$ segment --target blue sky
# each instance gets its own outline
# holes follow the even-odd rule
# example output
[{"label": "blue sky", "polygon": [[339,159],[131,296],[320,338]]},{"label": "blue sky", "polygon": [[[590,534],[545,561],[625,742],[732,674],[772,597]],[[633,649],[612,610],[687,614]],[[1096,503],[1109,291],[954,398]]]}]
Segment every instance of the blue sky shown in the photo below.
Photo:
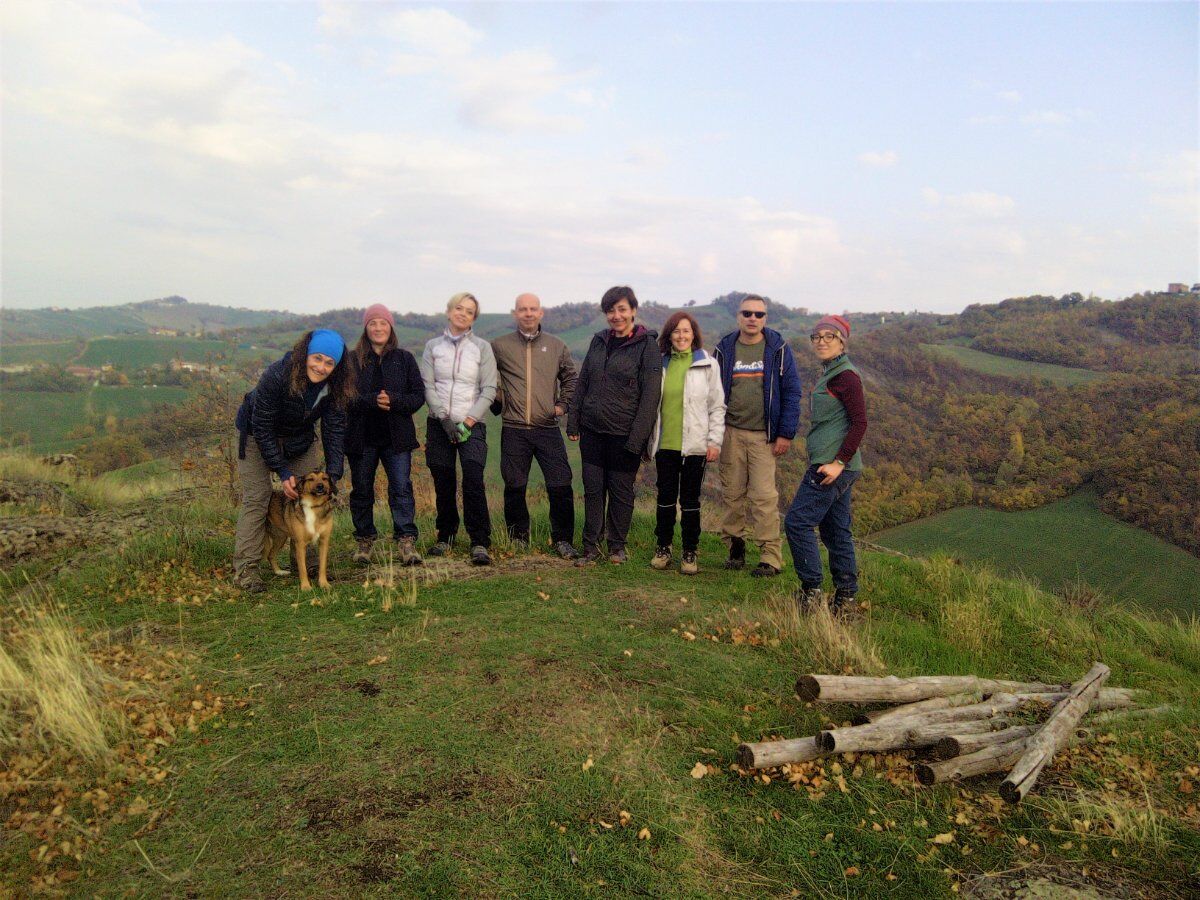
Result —
[{"label": "blue sky", "polygon": [[3,304],[14,307],[119,303],[176,293],[197,301],[310,311],[381,301],[400,311],[439,309],[453,292],[471,289],[489,311],[507,310],[516,294],[532,289],[550,303],[597,299],[611,283],[630,283],[643,298],[676,304],[741,289],[821,310],[925,309],[947,311],[1017,295],[1079,291],[1114,298],[1177,280],[1200,281],[1198,9],[1193,3],[1125,4],[698,4],[80,3],[9,0],[0,12],[3,46]]}]

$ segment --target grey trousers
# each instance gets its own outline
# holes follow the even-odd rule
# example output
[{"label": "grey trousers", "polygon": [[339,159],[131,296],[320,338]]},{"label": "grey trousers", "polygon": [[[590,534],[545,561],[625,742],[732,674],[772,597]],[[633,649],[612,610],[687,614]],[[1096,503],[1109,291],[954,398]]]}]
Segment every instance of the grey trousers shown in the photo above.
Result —
[{"label": "grey trousers", "polygon": [[[265,464],[255,439],[251,434],[246,441],[245,458],[237,460],[241,487],[241,503],[237,520],[233,561],[236,579],[239,583],[258,576],[257,566],[262,557],[267,515],[272,492],[272,472]],[[298,477],[311,473],[319,468],[321,459],[318,441],[314,441],[304,453],[287,461],[292,473]]]}]

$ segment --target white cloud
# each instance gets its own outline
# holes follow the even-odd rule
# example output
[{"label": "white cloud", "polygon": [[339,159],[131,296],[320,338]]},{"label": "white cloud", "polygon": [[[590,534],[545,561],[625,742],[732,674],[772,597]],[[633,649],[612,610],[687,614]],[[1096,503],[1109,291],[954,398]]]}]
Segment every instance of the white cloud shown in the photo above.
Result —
[{"label": "white cloud", "polygon": [[414,51],[427,53],[436,57],[465,57],[471,54],[484,37],[483,33],[472,27],[464,20],[444,10],[435,8],[407,9],[384,13],[378,23],[379,32],[390,39],[406,45]]},{"label": "white cloud", "polygon": [[996,97],[1003,102],[1010,104],[1015,104],[1020,103],[1022,98],[1020,92],[1016,90],[1003,90],[996,93]]},{"label": "white cloud", "polygon": [[885,151],[871,151],[860,153],[857,158],[860,163],[867,166],[877,168],[890,168],[895,166],[899,160],[898,152],[892,150]]}]

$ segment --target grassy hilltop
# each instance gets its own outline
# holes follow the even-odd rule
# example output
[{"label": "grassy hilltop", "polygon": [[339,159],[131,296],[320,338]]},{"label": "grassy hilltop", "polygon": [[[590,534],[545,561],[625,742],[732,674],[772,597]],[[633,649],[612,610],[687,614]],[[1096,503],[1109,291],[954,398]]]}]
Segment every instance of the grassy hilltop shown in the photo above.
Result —
[{"label": "grassy hilltop", "polygon": [[[1120,601],[1084,607],[974,566],[863,553],[864,623],[849,625],[792,615],[787,578],[766,585],[720,569],[721,546],[706,533],[698,578],[650,571],[651,520],[643,511],[635,517],[630,565],[578,571],[542,553],[499,547],[497,567],[480,573],[455,560],[401,573],[352,566],[347,513],[340,512],[332,591],[301,594],[292,578],[275,579],[268,595],[248,598],[231,589],[229,567],[234,517],[224,476],[216,469],[189,473],[198,486],[181,493],[139,477],[97,489],[80,480],[61,489],[91,503],[93,517],[140,515],[148,522],[121,540],[66,547],[10,568],[3,593],[0,679],[29,664],[54,628],[95,664],[80,693],[1,704],[0,863],[4,884],[20,895],[32,885],[88,895],[452,896],[614,896],[992,897],[1016,886],[1077,885],[1097,896],[1194,897],[1200,875],[1200,821],[1195,792],[1200,736],[1200,632],[1195,621],[1151,621]],[[850,707],[805,707],[790,687],[799,672],[964,673],[1027,679],[1077,678],[1095,658],[1112,666],[1112,684],[1145,689],[1148,704],[1170,703],[1168,714],[1092,725],[1089,740],[1059,757],[1021,807],[1003,808],[993,779],[930,789],[914,785],[908,754],[858,755],[754,774],[732,767],[738,741],[801,736],[850,717]],[[88,763],[58,739],[90,709],[118,713],[95,718],[112,749],[109,759]],[[418,471],[419,526],[430,535],[430,487]],[[7,507],[13,516],[38,512],[35,505]],[[78,713],[55,722],[37,710]],[[39,474],[27,465],[13,479]]]}]

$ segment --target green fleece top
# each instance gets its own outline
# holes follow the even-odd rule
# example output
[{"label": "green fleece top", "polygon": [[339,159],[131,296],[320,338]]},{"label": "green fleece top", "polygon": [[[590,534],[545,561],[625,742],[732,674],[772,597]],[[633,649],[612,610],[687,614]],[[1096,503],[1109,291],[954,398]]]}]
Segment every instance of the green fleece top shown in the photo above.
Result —
[{"label": "green fleece top", "polygon": [[692,360],[692,350],[681,352],[673,352],[664,362],[665,374],[662,393],[661,408],[662,429],[659,449],[682,451],[684,383]]}]

